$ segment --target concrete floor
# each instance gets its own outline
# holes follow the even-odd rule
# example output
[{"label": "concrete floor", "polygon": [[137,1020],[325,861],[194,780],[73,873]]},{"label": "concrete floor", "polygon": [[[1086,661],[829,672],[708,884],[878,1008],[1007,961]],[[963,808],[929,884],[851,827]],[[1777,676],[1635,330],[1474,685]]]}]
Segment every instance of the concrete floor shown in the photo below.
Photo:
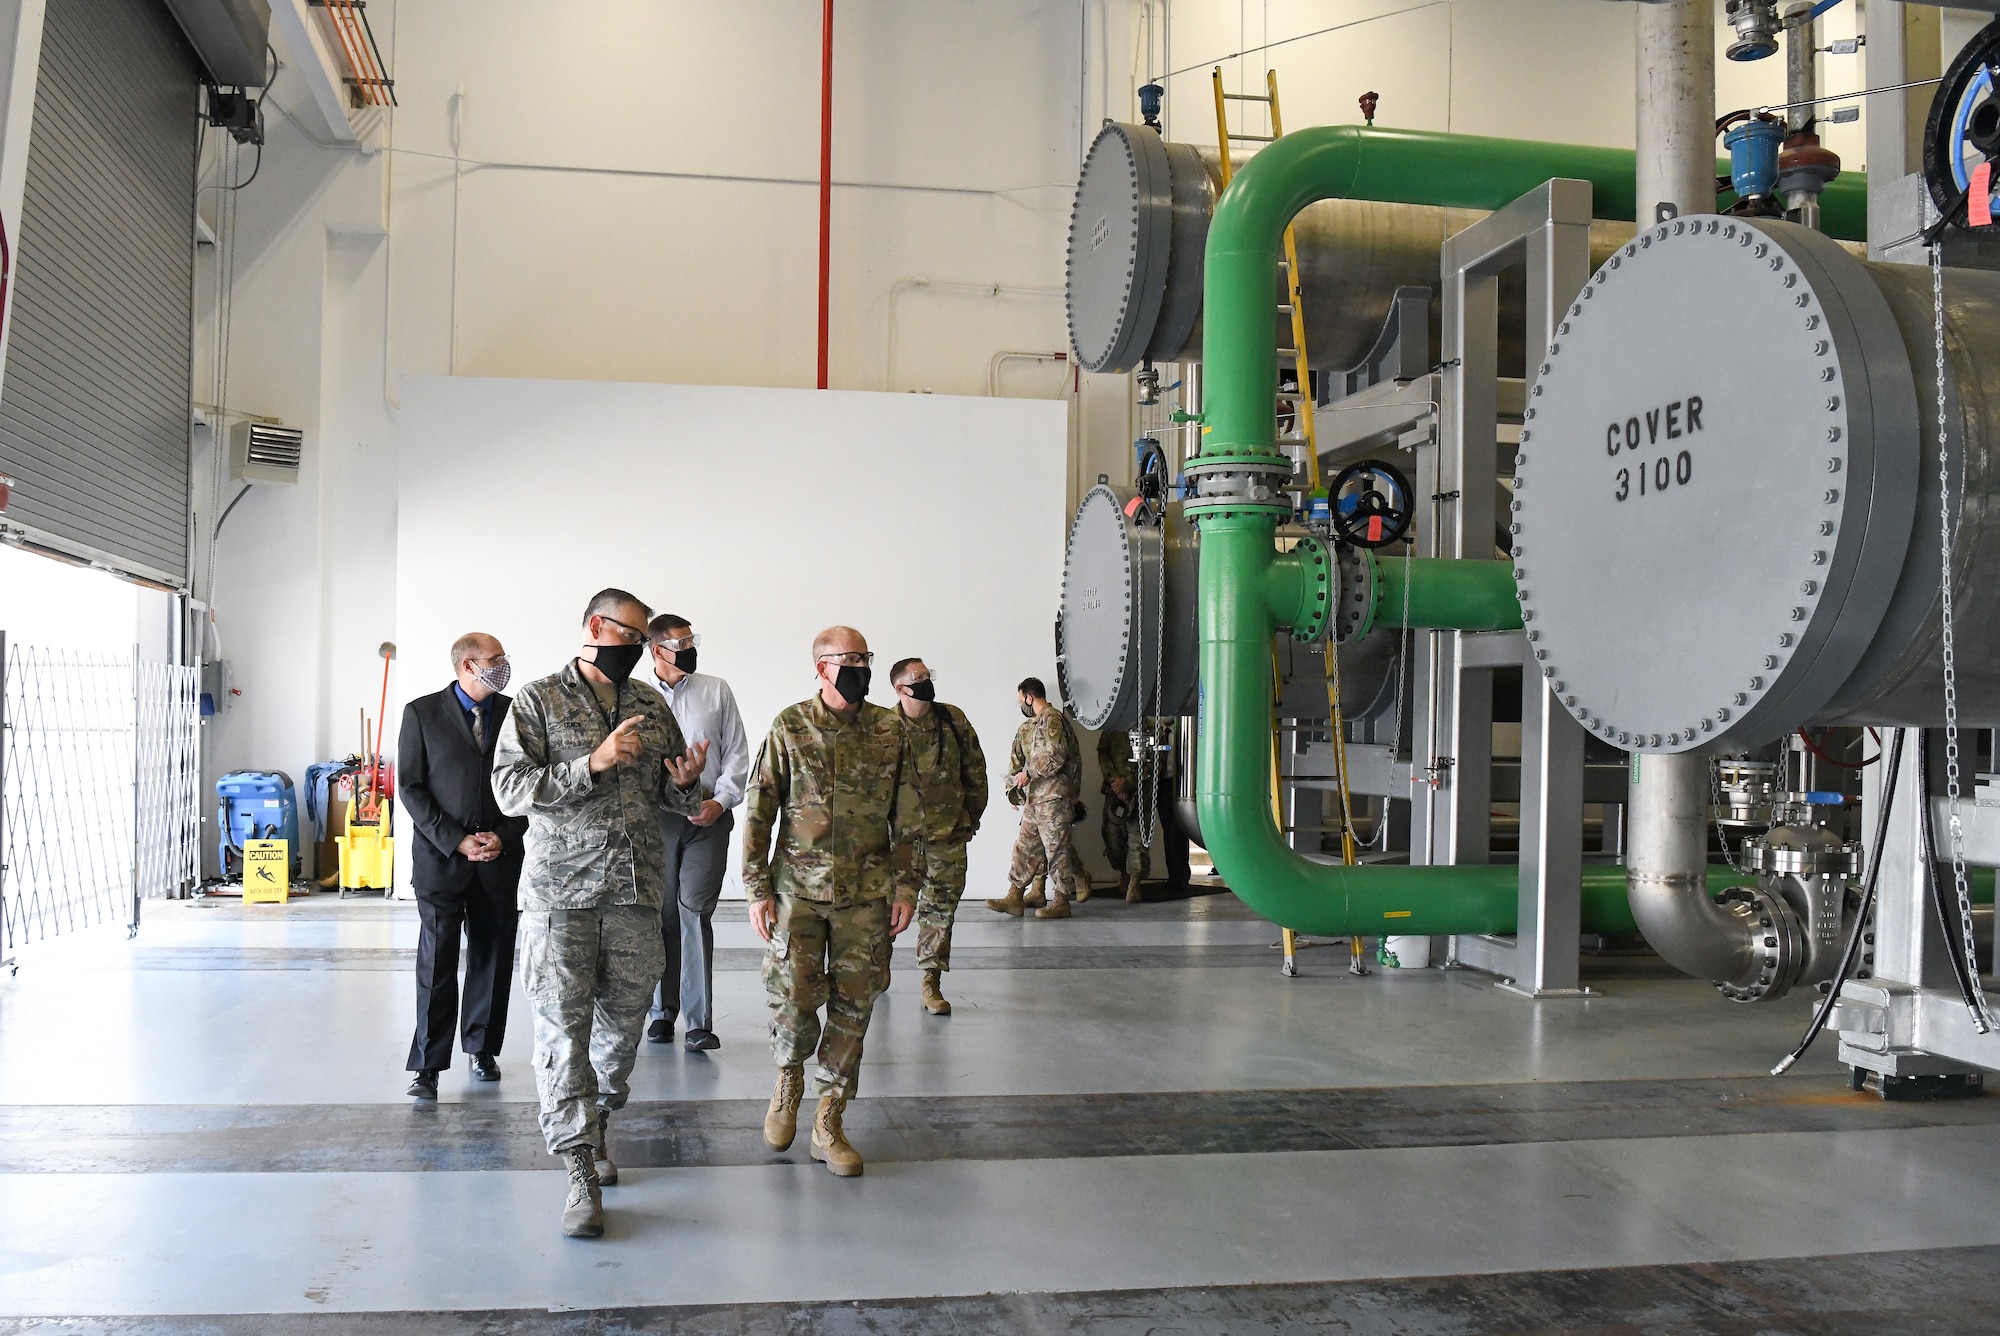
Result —
[{"label": "concrete floor", "polygon": [[[1762,1075],[1803,1027],[1804,1000],[1744,1008],[1646,961],[1591,962],[1599,1000],[1527,1003],[1469,971],[1346,973],[1344,949],[1306,950],[1301,978],[1280,977],[1275,931],[1224,896],[1137,907],[1095,899],[1067,923],[1019,922],[964,909],[948,1020],[919,1012],[907,947],[877,1012],[851,1129],[870,1166],[861,1181],[837,1181],[802,1155],[766,1153],[755,1135],[771,1077],[753,943],[737,909],[719,922],[718,1053],[647,1044],[619,1132],[625,1169],[603,1241],[564,1241],[555,1227],[564,1182],[535,1142],[525,1007],[519,996],[497,1087],[449,1072],[437,1107],[403,1098],[416,914],[407,902],[308,900],[281,907],[215,902],[151,905],[137,940],[104,933],[26,951],[19,977],[0,980],[0,1300],[0,1331],[64,1317],[64,1330],[279,1330],[271,1314],[333,1330],[623,1331],[1296,1330],[1836,1330],[1905,1329],[1915,1302],[1886,1280],[1814,1309],[1810,1322],[1791,1313],[1802,1279],[1869,1264],[1973,1301],[1995,1284],[2000,1157],[1987,1100],[1911,1106],[1848,1093],[1826,1046],[1781,1082]],[[1686,1303],[1665,1326],[1616,1325],[1660,1308],[1657,1291],[1789,1258],[1785,1295]],[[1439,1317],[1440,1286],[1465,1300],[1452,1326]]]}]

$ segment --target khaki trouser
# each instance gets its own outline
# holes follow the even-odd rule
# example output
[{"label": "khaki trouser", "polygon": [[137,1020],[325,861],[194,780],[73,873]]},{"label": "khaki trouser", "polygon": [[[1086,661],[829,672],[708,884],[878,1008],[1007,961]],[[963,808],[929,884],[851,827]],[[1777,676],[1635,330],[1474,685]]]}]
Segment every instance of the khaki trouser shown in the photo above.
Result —
[{"label": "khaki trouser", "polygon": [[1072,849],[1072,826],[1073,804],[1066,800],[1029,803],[1021,809],[1021,826],[1010,864],[1009,881],[1011,889],[1025,889],[1035,878],[1046,876],[1056,884],[1068,883],[1065,897],[1074,898],[1078,864]]},{"label": "khaki trouser", "polygon": [[952,843],[930,846],[926,849],[924,875],[916,913],[917,941],[917,963],[920,969],[949,970],[952,929],[956,910],[965,890],[968,876],[968,856],[965,844]]},{"label": "khaki trouser", "polygon": [[772,1055],[779,1067],[800,1065],[817,1055],[817,1093],[855,1095],[864,1040],[876,994],[887,986],[891,943],[888,898],[839,907],[780,893],[773,934],[765,954],[764,977],[771,1014]]}]

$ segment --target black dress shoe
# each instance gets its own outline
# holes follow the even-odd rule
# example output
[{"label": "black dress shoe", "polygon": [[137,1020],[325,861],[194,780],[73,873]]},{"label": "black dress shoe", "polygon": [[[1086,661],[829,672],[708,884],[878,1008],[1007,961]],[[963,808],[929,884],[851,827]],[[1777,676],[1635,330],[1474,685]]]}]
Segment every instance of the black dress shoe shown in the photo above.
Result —
[{"label": "black dress shoe", "polygon": [[431,1069],[427,1069],[418,1072],[412,1080],[406,1092],[408,1096],[420,1100],[435,1101],[438,1097],[438,1071]]},{"label": "black dress shoe", "polygon": [[720,1047],[720,1040],[713,1032],[705,1030],[690,1030],[686,1035],[684,1047],[688,1052],[703,1052],[715,1050]]},{"label": "black dress shoe", "polygon": [[646,1037],[649,1042],[658,1043],[670,1043],[673,1036],[674,1022],[663,1018],[651,1021],[646,1032]]},{"label": "black dress shoe", "polygon": [[479,1053],[472,1056],[471,1067],[475,1079],[485,1082],[493,1082],[501,1079],[501,1072],[494,1057],[489,1054]]}]

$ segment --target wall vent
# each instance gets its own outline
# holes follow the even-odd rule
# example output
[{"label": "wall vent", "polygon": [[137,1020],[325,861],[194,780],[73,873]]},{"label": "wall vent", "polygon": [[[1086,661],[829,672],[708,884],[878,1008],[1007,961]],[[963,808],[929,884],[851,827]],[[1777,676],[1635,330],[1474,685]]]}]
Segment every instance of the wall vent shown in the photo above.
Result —
[{"label": "wall vent", "polygon": [[297,483],[302,458],[303,434],[301,429],[265,422],[246,421],[236,424],[231,433],[231,477],[248,482]]}]

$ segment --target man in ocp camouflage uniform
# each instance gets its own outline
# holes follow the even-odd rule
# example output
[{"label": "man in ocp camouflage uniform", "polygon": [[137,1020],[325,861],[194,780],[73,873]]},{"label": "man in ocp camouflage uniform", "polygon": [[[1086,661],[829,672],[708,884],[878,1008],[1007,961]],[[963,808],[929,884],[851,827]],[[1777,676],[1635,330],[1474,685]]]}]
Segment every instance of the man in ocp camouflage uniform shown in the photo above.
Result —
[{"label": "man in ocp camouflage uniform", "polygon": [[771,1012],[772,1051],[780,1072],[764,1123],[765,1142],[774,1150],[787,1150],[794,1139],[807,1059],[817,1055],[819,1100],[809,1150],[837,1176],[861,1175],[863,1159],[843,1134],[843,1110],[856,1091],[863,1044],[875,996],[887,983],[891,939],[909,926],[918,900],[923,813],[904,731],[895,712],[865,702],[873,661],[859,632],[839,625],[821,632],[812,645],[818,693],[779,713],[753,766],[744,806],[742,861],[751,925],[767,946],[763,970]]},{"label": "man in ocp camouflage uniform", "polygon": [[1045,874],[1052,892],[1048,904],[1035,911],[1037,918],[1054,919],[1071,917],[1070,900],[1088,898],[1088,880],[1074,872],[1071,831],[1082,774],[1081,749],[1066,717],[1047,700],[1045,688],[1039,678],[1029,677],[1017,686],[1017,701],[1027,721],[1018,729],[1010,755],[1009,802],[1021,808],[1021,825],[1010,867],[1008,896],[986,902],[991,909],[1017,917],[1023,915],[1025,889],[1034,878]]},{"label": "man in ocp camouflage uniform", "polygon": [[541,1126],[550,1152],[568,1160],[569,1188],[562,1216],[564,1234],[595,1238],[604,1231],[600,1187],[618,1181],[608,1145],[609,1113],[623,1107],[648,1005],[664,961],[658,914],[666,892],[661,812],[697,813],[707,744],[689,750],[666,702],[656,690],[628,681],[644,649],[649,608],[623,589],[605,589],[585,608],[585,651],[561,671],[521,688],[497,741],[491,783],[501,811],[529,819],[519,894],[524,986],[531,1006]]},{"label": "man in ocp camouflage uniform", "polygon": [[922,972],[921,1001],[928,1015],[950,1015],[951,1005],[941,992],[941,973],[950,969],[951,928],[968,876],[967,844],[976,833],[989,797],[984,756],[977,736],[962,709],[937,701],[929,668],[921,659],[907,658],[891,666],[890,681],[898,697],[897,710],[909,739],[915,786],[921,797],[923,810],[922,886],[917,911],[917,963]]},{"label": "man in ocp camouflage uniform", "polygon": [[1127,903],[1138,903],[1141,899],[1141,882],[1150,872],[1150,851],[1140,843],[1144,824],[1139,768],[1132,755],[1130,730],[1105,730],[1098,739],[1098,757],[1102,774],[1102,800],[1101,831],[1105,856],[1119,874]]}]

